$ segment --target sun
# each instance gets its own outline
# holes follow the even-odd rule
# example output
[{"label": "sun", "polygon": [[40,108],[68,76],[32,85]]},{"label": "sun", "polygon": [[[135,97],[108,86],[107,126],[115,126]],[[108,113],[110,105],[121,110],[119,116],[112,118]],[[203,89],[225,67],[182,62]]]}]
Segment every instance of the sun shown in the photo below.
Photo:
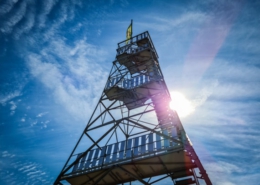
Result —
[{"label": "sun", "polygon": [[178,113],[179,117],[185,117],[192,113],[194,110],[194,108],[191,103],[182,93],[174,91],[170,92],[172,100],[170,103],[170,108]]}]

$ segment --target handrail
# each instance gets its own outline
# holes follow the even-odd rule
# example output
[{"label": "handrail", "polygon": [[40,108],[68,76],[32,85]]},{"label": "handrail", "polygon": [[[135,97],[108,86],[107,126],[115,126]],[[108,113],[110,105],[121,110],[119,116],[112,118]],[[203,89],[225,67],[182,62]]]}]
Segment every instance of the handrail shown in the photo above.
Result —
[{"label": "handrail", "polygon": [[[129,49],[133,45],[139,41],[144,39],[146,38],[148,39],[150,44],[152,48],[155,53],[156,57],[159,58],[155,48],[153,44],[152,40],[148,31],[146,31],[142,33],[134,36],[129,39],[127,39],[118,43],[118,49],[116,50],[120,50],[119,49],[124,47]],[[126,42],[130,40],[130,43]]]},{"label": "handrail", "polygon": [[[115,163],[127,161],[136,158],[146,158],[152,155],[159,155],[163,153],[167,153],[169,150],[180,146],[179,144],[171,141],[170,139],[162,137],[156,133],[150,133],[126,140],[116,143],[111,144],[106,146],[103,146],[102,149],[97,148],[91,150],[87,153],[85,155],[80,161],[73,166],[72,173],[79,173],[83,171],[91,171],[95,169]],[[176,129],[177,128],[173,127],[169,130],[163,130],[163,134],[169,136],[174,139],[177,139],[177,134]],[[82,153],[79,153],[78,156],[82,155]]]}]

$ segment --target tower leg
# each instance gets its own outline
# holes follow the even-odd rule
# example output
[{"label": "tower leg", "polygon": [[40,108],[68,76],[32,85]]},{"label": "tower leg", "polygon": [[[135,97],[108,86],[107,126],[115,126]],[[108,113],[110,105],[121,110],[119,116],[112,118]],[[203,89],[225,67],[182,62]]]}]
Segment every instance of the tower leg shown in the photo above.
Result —
[{"label": "tower leg", "polygon": [[198,178],[204,179],[207,185],[212,185],[212,183],[208,176],[208,173],[207,175],[206,171],[200,161],[197,155],[192,146],[187,146],[186,149],[188,152],[190,156],[194,161],[196,165],[199,169],[201,175],[202,176]]}]

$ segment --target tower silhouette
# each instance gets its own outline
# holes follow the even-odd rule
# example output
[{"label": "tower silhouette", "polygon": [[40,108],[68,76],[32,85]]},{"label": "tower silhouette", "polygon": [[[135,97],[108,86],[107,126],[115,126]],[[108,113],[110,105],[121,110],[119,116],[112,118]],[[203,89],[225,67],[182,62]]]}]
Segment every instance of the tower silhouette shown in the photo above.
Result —
[{"label": "tower silhouette", "polygon": [[176,112],[169,108],[169,103],[171,98],[164,79],[159,63],[157,53],[150,36],[148,32],[144,32],[133,37],[129,40],[118,43],[116,59],[113,63],[107,82],[101,96],[87,125],[54,184],[62,184],[66,181],[72,184],[79,185],[84,184],[89,185],[136,184],[158,184],[167,179],[175,185],[202,184],[212,185],[212,184],[197,155],[196,154]]}]

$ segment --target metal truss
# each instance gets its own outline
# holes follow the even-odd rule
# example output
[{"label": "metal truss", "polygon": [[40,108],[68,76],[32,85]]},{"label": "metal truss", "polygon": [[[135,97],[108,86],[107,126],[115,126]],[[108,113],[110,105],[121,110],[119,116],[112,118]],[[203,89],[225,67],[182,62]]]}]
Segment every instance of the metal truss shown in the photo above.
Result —
[{"label": "metal truss", "polygon": [[[203,180],[207,185],[211,185],[211,182],[192,146],[181,123],[177,113],[169,108],[169,103],[171,99],[160,68],[157,54],[148,32],[144,32],[132,38],[130,43],[122,42],[118,44],[117,56],[114,62],[104,89],[100,98],[87,125],[71,153],[62,170],[54,184],[61,184],[66,181],[72,184],[104,185],[115,184],[122,184],[138,182],[142,184],[155,184],[167,178],[177,185],[186,184],[200,184]],[[196,175],[200,172],[200,176]]]}]

